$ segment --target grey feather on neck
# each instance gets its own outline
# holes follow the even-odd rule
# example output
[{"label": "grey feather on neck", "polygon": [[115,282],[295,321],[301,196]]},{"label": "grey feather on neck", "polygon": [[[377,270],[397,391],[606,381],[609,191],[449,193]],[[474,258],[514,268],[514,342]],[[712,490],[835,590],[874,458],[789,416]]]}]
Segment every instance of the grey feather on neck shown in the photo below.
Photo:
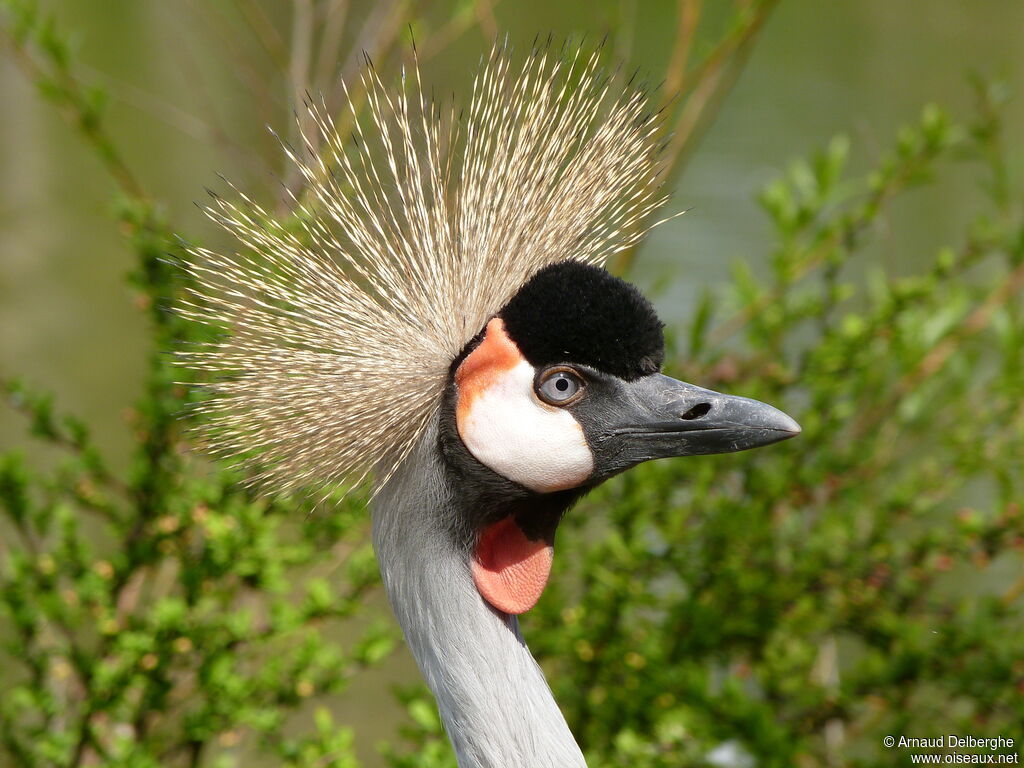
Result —
[{"label": "grey feather on neck", "polygon": [[373,538],[386,591],[409,645],[428,684],[437,699],[441,717],[456,752],[460,768],[584,768],[585,762],[547,683],[520,634],[517,618],[494,611],[477,592],[471,576],[467,553],[459,548],[447,529],[456,490],[448,482],[437,450],[438,428],[436,415],[415,448],[378,494],[373,505]]}]

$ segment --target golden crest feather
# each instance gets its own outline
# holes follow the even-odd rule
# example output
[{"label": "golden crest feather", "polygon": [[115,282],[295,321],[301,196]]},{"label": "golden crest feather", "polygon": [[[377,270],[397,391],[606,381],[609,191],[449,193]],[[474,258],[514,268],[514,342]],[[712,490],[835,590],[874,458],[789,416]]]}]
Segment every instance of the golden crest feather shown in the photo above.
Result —
[{"label": "golden crest feather", "polygon": [[236,190],[235,201],[216,196],[206,213],[238,239],[238,251],[224,254],[193,247],[187,266],[196,287],[180,308],[183,314],[226,331],[219,340],[182,356],[184,364],[204,373],[211,396],[201,404],[213,450],[242,462],[254,479],[288,491],[315,482],[360,482],[372,473],[379,487],[406,457],[440,403],[451,362],[533,273],[552,263],[571,259],[598,264],[642,238],[649,214],[664,201],[658,186],[658,127],[643,92],[600,72],[600,51],[563,56],[538,48],[517,68],[505,46],[496,46],[477,74],[469,107],[461,116],[452,104],[444,110],[425,95],[416,66],[392,94],[371,67],[363,74],[369,110],[362,125],[350,100],[354,129],[351,143],[340,136],[322,103],[307,105],[325,147],[284,148],[306,183],[287,222],[278,222],[254,201]]}]

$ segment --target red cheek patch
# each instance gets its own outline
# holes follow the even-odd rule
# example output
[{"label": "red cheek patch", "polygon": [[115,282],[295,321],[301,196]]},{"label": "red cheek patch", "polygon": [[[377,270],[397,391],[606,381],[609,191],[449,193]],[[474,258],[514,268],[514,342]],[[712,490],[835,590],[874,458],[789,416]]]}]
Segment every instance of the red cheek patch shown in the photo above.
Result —
[{"label": "red cheek patch", "polygon": [[534,541],[529,540],[511,516],[491,525],[483,531],[477,544],[471,566],[473,578],[477,589],[487,602],[499,611],[515,615],[522,614],[534,606],[541,596],[549,577],[553,559],[553,547],[542,540]]},{"label": "red cheek patch", "polygon": [[506,372],[516,367],[523,359],[518,349],[505,332],[503,321],[499,318],[492,318],[487,325],[483,341],[460,365],[455,374],[455,380],[459,394],[457,409],[457,417],[461,426],[476,398],[492,385]]}]

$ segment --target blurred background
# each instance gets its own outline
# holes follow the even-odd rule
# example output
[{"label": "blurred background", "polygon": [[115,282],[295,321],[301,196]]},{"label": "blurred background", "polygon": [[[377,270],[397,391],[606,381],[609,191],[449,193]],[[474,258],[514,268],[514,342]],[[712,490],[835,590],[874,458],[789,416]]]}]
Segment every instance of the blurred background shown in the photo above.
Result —
[{"label": "blurred background", "polygon": [[[75,76],[105,92],[104,127],[136,186],[158,205],[176,232],[210,247],[231,247],[196,207],[209,187],[224,190],[221,175],[258,200],[283,211],[282,187],[295,184],[272,130],[294,138],[295,94],[308,90],[340,101],[339,79],[357,77],[365,49],[387,81],[410,56],[410,33],[415,37],[425,84],[466,99],[477,62],[500,34],[525,53],[537,34],[598,41],[607,35],[608,57],[666,91],[679,87],[680,62],[691,62],[690,89],[708,71],[697,67],[731,38],[730,66],[712,86],[671,104],[683,143],[674,159],[666,214],[689,211],[653,231],[630,264],[628,276],[652,296],[663,319],[681,334],[704,292],[731,282],[730,264],[745,261],[756,278],[769,279],[768,258],[780,235],[756,201],[761,188],[787,171],[793,159],[828,145],[836,134],[848,136],[850,174],[866,173],[890,147],[901,126],[917,121],[925,103],[940,103],[956,116],[973,109],[972,75],[1003,80],[1014,90],[1024,82],[1024,4],[1016,0],[930,0],[926,3],[888,0],[782,0],[776,3],[668,0],[534,1],[294,0],[50,0],[39,4],[69,38]],[[128,472],[136,436],[134,403],[143,397],[150,345],[145,298],[123,280],[137,256],[113,219],[114,201],[126,195],[94,152],[83,151],[81,125],[69,124],[67,103],[33,84],[33,58],[13,35],[5,37],[0,75],[0,376],[16,376],[53,393],[61,409],[79,415],[114,473]],[[855,278],[879,267],[894,278],[926,269],[942,246],[958,242],[978,210],[977,169],[957,164],[955,156],[938,181],[899,199],[873,224],[874,235],[849,270]],[[392,736],[409,703],[396,703],[388,687],[419,680],[406,651],[398,649],[384,668],[361,674],[346,694],[329,701],[336,720],[356,729],[356,751],[370,767],[384,764],[374,744]],[[31,461],[47,467],[57,453],[26,437],[18,412],[0,408],[0,449],[23,448]],[[1015,99],[1003,110],[1004,135],[1017,138],[1024,130],[1024,101]],[[723,765],[753,765],[726,749]],[[1009,170],[1021,170],[1021,154],[1009,152]],[[861,764],[894,765],[875,755]],[[1,7],[16,19],[20,2]],[[845,758],[805,765],[853,764]],[[997,576],[1003,584],[1019,559]]]}]

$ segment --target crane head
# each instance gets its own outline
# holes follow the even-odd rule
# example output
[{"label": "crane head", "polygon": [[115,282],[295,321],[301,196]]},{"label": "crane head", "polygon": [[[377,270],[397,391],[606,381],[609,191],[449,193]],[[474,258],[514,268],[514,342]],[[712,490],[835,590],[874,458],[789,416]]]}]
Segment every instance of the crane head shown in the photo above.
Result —
[{"label": "crane head", "polygon": [[505,492],[517,502],[508,506],[485,504],[482,508],[508,511],[466,521],[473,532],[472,550],[474,579],[483,597],[498,610],[515,614],[530,609],[543,590],[551,564],[554,531],[566,508],[588,489],[641,462],[663,458],[738,451],[773,443],[798,435],[800,426],[782,411],[758,401],[712,391],[660,374],[664,353],[663,326],[650,304],[635,287],[596,267],[569,260],[549,266],[532,277],[470,343],[452,366],[450,419],[465,451],[447,451],[448,461],[477,463],[509,485]]},{"label": "crane head", "polygon": [[437,110],[421,89],[418,71],[393,94],[371,68],[362,79],[371,118],[350,143],[338,132],[325,103],[308,105],[322,144],[285,152],[309,187],[300,215],[283,227],[249,197],[214,197],[206,213],[241,243],[221,254],[195,247],[186,262],[192,291],[177,308],[182,315],[211,326],[211,341],[182,352],[179,359],[203,380],[202,413],[212,451],[238,462],[250,483],[287,492],[339,481],[350,488],[372,478],[376,494],[415,462],[436,424],[453,502],[461,508],[451,529],[469,554],[478,589],[492,606],[512,615],[532,606],[546,583],[555,529],[565,510],[588,489],[640,462],[660,458],[741,450],[785,439],[800,431],[794,420],[768,405],[706,390],[663,376],[663,325],[639,291],[595,265],[643,238],[651,214],[666,200],[659,178],[662,127],[644,92],[603,73],[600,52],[534,50],[520,67],[500,44],[482,66],[467,112]]}]

